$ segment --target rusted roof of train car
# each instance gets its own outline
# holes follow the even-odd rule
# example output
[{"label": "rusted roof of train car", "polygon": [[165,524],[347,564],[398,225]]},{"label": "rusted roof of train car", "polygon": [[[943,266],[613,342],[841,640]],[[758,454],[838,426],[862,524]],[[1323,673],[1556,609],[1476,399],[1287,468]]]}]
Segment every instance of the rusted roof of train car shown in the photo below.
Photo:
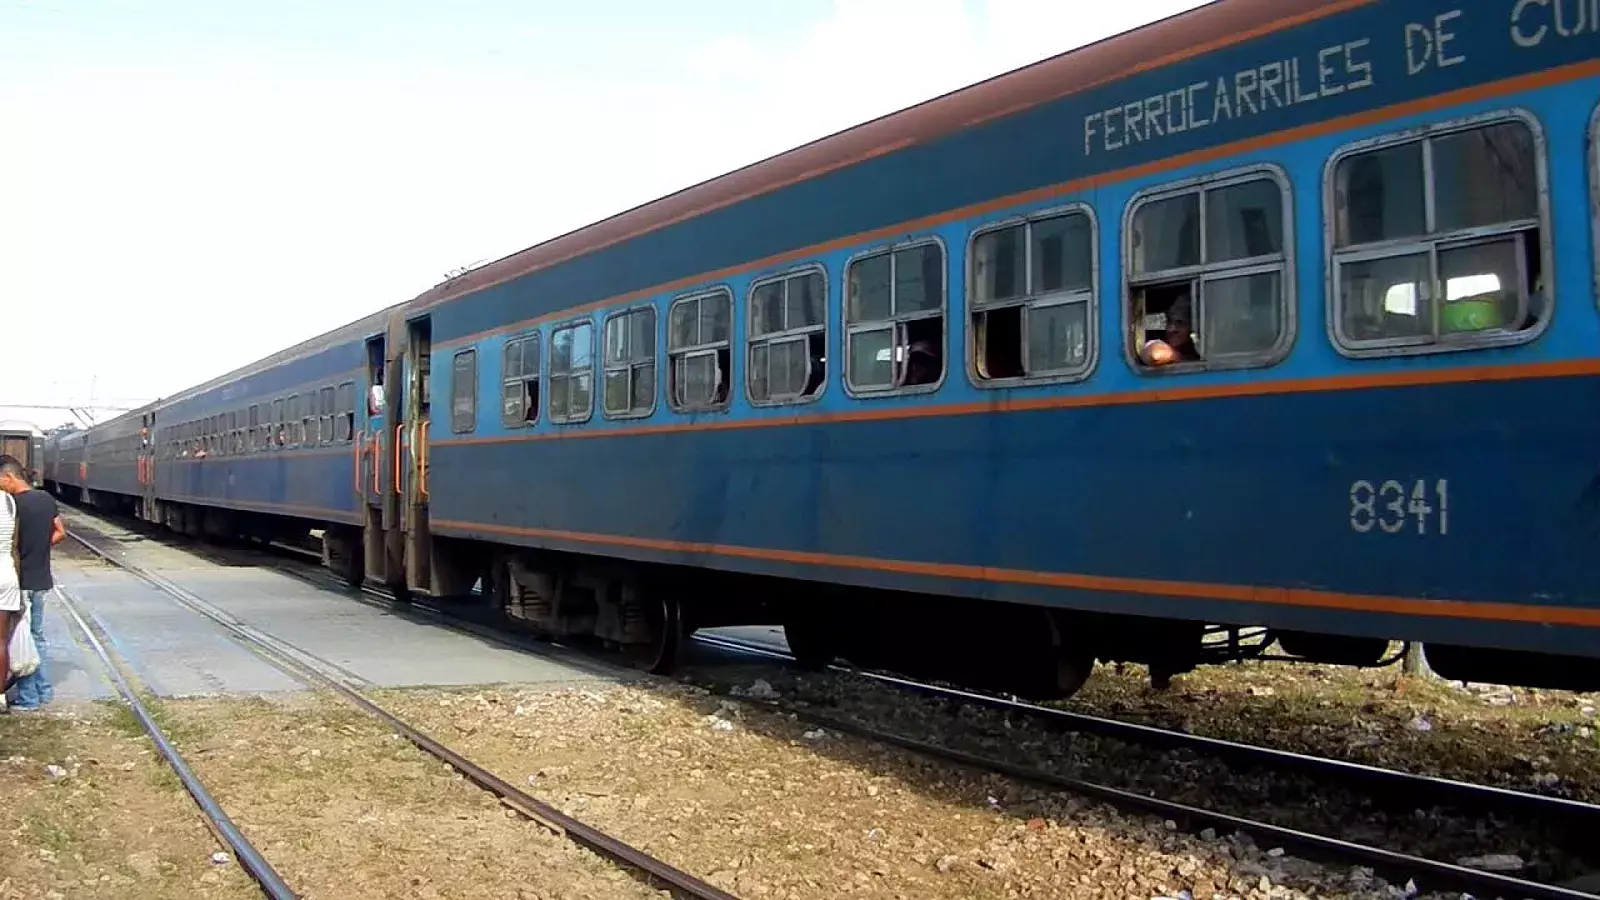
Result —
[{"label": "rusted roof of train car", "polygon": [[1216,0],[1206,5],[1003,74],[851,128],[674,193],[478,267],[432,288],[410,301],[413,308],[428,308],[594,251],[830,172],[1137,74],[1241,42],[1277,30],[1371,3],[1376,0]]}]

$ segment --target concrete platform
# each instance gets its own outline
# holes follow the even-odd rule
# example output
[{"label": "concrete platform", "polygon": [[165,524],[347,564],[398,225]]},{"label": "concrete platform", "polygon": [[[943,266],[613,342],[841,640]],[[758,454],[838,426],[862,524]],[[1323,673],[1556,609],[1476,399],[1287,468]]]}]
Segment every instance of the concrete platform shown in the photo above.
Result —
[{"label": "concrete platform", "polygon": [[[577,661],[570,664],[502,646],[492,641],[376,607],[273,570],[214,563],[178,549],[146,541],[128,541],[119,547],[129,561],[159,574],[244,623],[380,687],[459,686],[479,684],[593,682],[611,680]],[[209,638],[225,630],[151,588],[143,588],[165,606],[167,612],[129,610],[118,616],[111,592],[103,591],[95,607],[132,658],[138,656],[175,690],[187,684],[171,672],[185,663],[157,663],[157,653],[193,656],[200,664],[215,668],[219,682],[233,686],[227,689],[252,692],[275,689],[266,679],[244,671],[248,664],[216,655]],[[277,690],[295,684],[280,674]],[[111,572],[123,580],[132,580],[125,572]]]},{"label": "concrete platform", "polygon": [[[303,682],[288,676],[230,637],[224,628],[178,604],[157,589],[124,572],[102,567],[85,569],[65,560],[56,562],[58,586],[69,594],[80,613],[109,636],[109,651],[121,656],[147,686],[160,696],[175,697],[224,693],[269,693],[306,689]],[[80,649],[83,662],[108,689],[98,658],[86,647]],[[76,631],[56,597],[58,608],[51,610],[55,626]],[[47,628],[52,627],[52,618],[45,619]],[[64,698],[58,686],[57,698]]]},{"label": "concrete platform", "polygon": [[[53,593],[45,598],[42,610],[45,635],[45,646],[42,653],[46,677],[51,682],[55,702],[89,701],[114,696],[115,692],[105,675],[98,659],[79,636],[77,628],[61,608],[59,598]],[[57,571],[57,579],[64,573]]]}]

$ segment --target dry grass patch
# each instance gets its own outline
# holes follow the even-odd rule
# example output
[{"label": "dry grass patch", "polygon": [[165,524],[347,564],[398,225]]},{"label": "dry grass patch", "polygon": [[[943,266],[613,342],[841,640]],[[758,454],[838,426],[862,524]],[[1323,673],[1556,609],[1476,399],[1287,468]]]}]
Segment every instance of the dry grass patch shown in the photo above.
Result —
[{"label": "dry grass patch", "polygon": [[1600,722],[1596,722],[1596,695],[1478,685],[1466,687],[1434,678],[1404,677],[1396,667],[1374,670],[1259,662],[1205,667],[1175,679],[1170,692],[1151,691],[1143,666],[1100,666],[1082,692],[1062,706],[1069,709],[1213,736],[1416,772],[1600,802]]},{"label": "dry grass patch", "polygon": [[210,857],[220,849],[196,806],[123,706],[96,704],[63,704],[46,714],[13,714],[0,719],[0,862],[0,898],[10,900],[97,900],[101,898],[200,898],[220,900],[261,896],[247,874],[231,861],[218,865]]},{"label": "dry grass patch", "polygon": [[659,892],[636,881],[626,871],[511,813],[494,798],[348,704],[330,697],[300,694],[270,697],[164,701],[167,717],[188,729],[180,749],[237,824],[304,898],[515,898],[523,900],[658,898]]}]

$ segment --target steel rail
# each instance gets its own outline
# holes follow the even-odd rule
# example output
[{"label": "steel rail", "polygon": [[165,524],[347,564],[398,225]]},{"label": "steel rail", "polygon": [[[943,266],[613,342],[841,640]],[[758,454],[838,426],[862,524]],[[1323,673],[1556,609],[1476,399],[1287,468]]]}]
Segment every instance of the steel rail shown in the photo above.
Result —
[{"label": "steel rail", "polygon": [[822,728],[897,747],[927,757],[984,771],[996,772],[1021,781],[1098,799],[1123,809],[1157,815],[1193,829],[1197,827],[1226,828],[1249,835],[1258,843],[1297,849],[1307,859],[1369,865],[1375,872],[1414,879],[1422,892],[1459,890],[1473,895],[1534,900],[1594,900],[1599,895],[1424,858],[1184,804],[1092,782],[1068,778],[869,728],[852,722],[793,707],[778,701],[738,698]]},{"label": "steel rail", "polygon": [[213,829],[232,850],[236,858],[268,897],[278,900],[295,900],[299,897],[242,833],[200,781],[151,716],[102,643],[78,611],[74,599],[60,586],[53,589],[63,607],[87,640],[123,699],[152,740],[161,756],[166,761],[209,822]]},{"label": "steel rail", "polygon": [[[478,786],[495,794],[511,808],[601,855],[625,865],[671,887],[675,893],[697,900],[734,900],[738,898],[561,811],[533,797],[423,733],[319,667],[294,658],[254,634],[255,629],[240,625],[195,594],[140,566],[113,556],[69,527],[68,535],[95,555],[149,583],[193,611],[210,618],[242,640],[274,656],[276,664],[328,688],[376,718],[426,752],[447,763]],[[299,654],[323,662],[312,655],[299,650]]]},{"label": "steel rail", "polygon": [[[1600,807],[1584,802],[1334,759],[1100,717],[952,687],[943,686],[839,664],[828,664],[830,670],[859,676],[916,692],[1008,712],[1021,713],[1069,731],[1090,733],[1148,746],[1187,748],[1218,758],[1274,768],[1289,769],[1403,790],[1405,797],[1483,810],[1506,811],[1534,817],[1560,817],[1576,826],[1600,829]],[[726,650],[793,662],[796,658],[774,647],[719,635],[695,635],[692,640]]]}]

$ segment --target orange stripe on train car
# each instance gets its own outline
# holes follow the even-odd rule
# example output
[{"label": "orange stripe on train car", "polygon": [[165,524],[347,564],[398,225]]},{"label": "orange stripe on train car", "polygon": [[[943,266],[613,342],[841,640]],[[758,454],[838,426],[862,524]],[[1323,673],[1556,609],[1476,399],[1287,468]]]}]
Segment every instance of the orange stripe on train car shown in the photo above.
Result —
[{"label": "orange stripe on train car", "polygon": [[440,438],[431,442],[436,447],[495,444],[530,441],[597,438],[803,426],[836,423],[897,420],[1100,407],[1212,399],[1485,382],[1496,382],[1563,377],[1600,376],[1600,359],[1577,359],[1517,364],[1465,366],[1212,385],[1161,387],[1109,393],[993,399],[984,401],[920,406],[864,407],[835,412],[809,412],[786,416],[643,425],[620,424],[612,427],[579,427],[556,432],[511,434],[483,437]]},{"label": "orange stripe on train car", "polygon": [[1600,610],[1498,602],[1433,599],[1346,593],[1312,589],[1177,581],[998,568],[707,543],[700,543],[444,520],[434,520],[432,528],[562,540],[569,542],[708,555],[815,566],[822,566],[963,580],[1259,604],[1272,604],[1412,616],[1600,627]]}]

